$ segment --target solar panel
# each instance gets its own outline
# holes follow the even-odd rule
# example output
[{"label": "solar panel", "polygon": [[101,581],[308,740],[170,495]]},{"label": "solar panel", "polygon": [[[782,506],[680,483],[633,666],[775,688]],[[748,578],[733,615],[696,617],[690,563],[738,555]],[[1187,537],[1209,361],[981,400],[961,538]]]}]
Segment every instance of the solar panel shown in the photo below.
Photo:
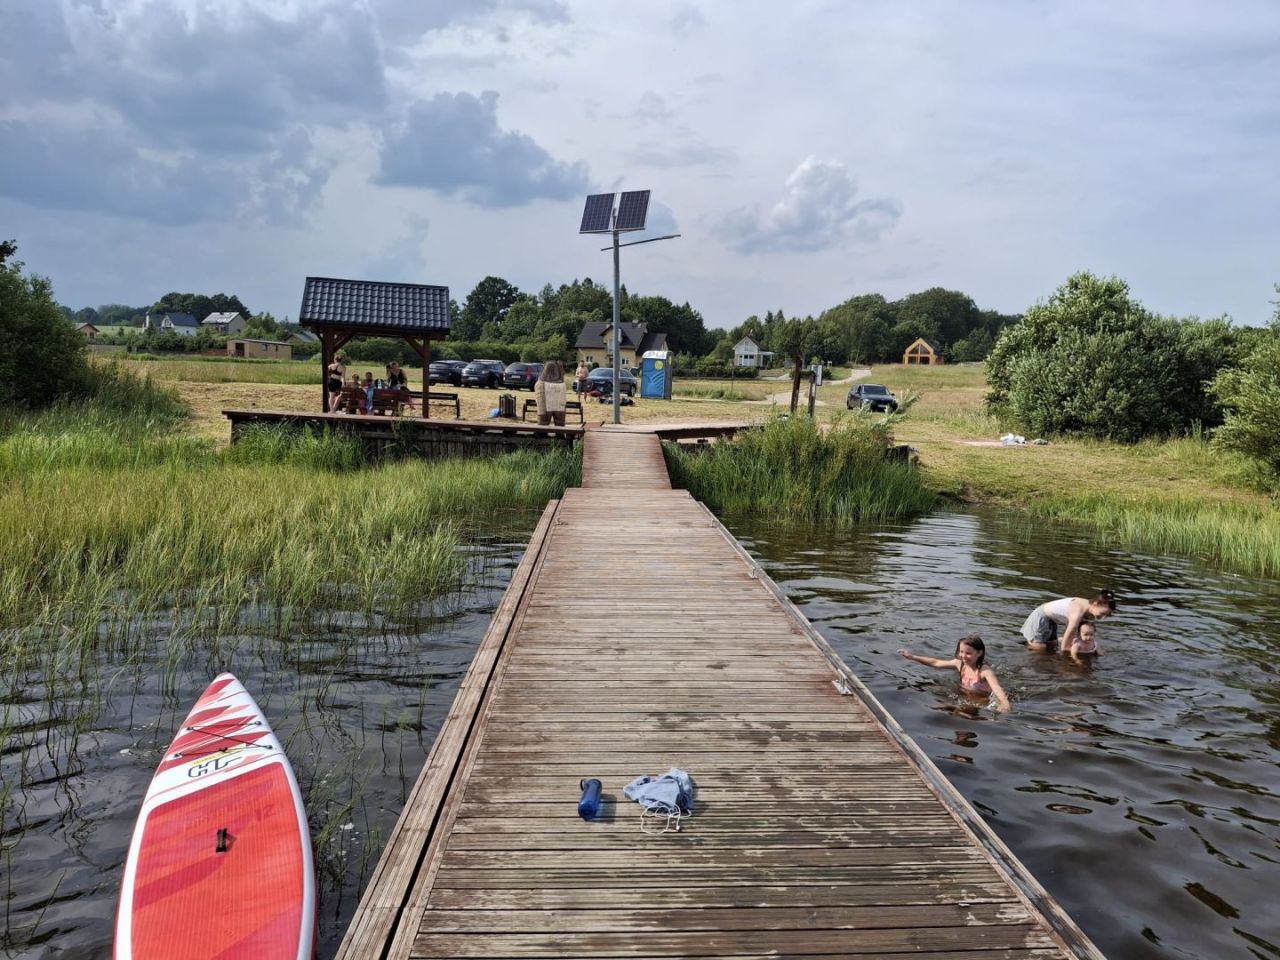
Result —
[{"label": "solar panel", "polygon": [[611,220],[613,209],[614,193],[592,195],[587,198],[580,229],[580,233],[606,233],[612,231]]},{"label": "solar panel", "polygon": [[649,190],[623,192],[620,199],[614,229],[621,231],[640,230],[644,229],[650,194]]}]

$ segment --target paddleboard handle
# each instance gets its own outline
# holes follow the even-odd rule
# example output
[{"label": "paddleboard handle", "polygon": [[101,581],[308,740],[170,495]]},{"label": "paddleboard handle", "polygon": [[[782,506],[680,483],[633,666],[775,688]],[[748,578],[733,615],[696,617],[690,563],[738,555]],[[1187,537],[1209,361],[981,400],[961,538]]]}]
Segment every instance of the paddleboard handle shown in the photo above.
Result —
[{"label": "paddleboard handle", "polygon": [[218,830],[217,835],[217,841],[215,849],[215,853],[225,853],[229,848],[229,832],[227,828],[223,827]]}]

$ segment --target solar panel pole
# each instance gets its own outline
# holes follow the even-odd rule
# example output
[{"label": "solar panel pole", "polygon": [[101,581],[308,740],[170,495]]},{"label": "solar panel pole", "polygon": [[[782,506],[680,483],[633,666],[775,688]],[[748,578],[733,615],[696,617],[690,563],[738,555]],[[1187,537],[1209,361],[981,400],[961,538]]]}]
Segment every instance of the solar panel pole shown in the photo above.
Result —
[{"label": "solar panel pole", "polygon": [[619,231],[615,229],[612,233],[613,241],[613,328],[612,332],[613,346],[613,381],[612,388],[613,424],[620,424],[620,300],[620,258]]}]

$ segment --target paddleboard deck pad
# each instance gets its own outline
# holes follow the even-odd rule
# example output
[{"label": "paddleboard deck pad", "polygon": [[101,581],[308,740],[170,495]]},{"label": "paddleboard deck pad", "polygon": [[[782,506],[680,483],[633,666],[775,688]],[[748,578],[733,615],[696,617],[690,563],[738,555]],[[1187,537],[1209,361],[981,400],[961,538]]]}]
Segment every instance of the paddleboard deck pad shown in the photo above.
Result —
[{"label": "paddleboard deck pad", "polygon": [[116,927],[114,958],[124,960],[309,960],[313,956],[316,924],[315,881],[307,819],[292,767],[257,704],[234,676],[221,673],[205,691],[187,717],[158,768],[145,797],[126,861]]}]

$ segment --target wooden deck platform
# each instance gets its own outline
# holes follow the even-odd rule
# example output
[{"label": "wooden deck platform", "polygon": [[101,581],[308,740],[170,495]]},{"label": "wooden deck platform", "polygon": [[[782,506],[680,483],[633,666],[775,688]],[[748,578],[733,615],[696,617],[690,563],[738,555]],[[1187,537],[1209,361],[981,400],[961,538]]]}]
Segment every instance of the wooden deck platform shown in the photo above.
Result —
[{"label": "wooden deck platform", "polygon": [[[921,957],[940,960],[1101,956],[716,519],[686,493],[670,489],[657,437],[598,429],[585,435],[583,487],[549,505],[497,611],[339,950],[342,959],[469,957]],[[680,831],[653,836],[640,831],[640,808],[621,795],[623,786],[640,774],[661,774],[673,765],[685,769],[697,783],[696,810]],[[607,801],[602,819],[586,823],[575,815],[581,777],[600,777]],[[625,553],[584,548],[603,539],[632,546]]]},{"label": "wooden deck platform", "polygon": [[508,419],[468,420],[442,418],[396,417],[379,415],[246,409],[224,409],[223,414],[231,423],[231,442],[235,442],[247,426],[260,424],[323,427],[350,432],[362,440],[371,454],[377,458],[388,447],[412,444],[422,453],[431,456],[477,456],[508,452],[519,447],[541,448],[570,445],[581,439],[584,427],[554,427]]}]

